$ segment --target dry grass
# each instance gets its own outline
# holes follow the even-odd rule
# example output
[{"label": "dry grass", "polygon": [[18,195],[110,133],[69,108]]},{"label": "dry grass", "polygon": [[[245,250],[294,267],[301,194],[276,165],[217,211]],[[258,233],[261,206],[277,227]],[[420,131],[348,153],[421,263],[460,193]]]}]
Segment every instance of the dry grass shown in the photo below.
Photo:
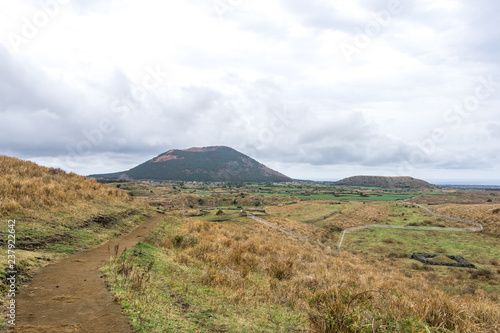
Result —
[{"label": "dry grass", "polygon": [[337,213],[331,221],[338,227],[344,229],[359,226],[378,223],[385,221],[388,216],[388,208],[386,204],[382,203],[371,203],[365,204],[362,202],[350,202],[348,206],[338,214]]},{"label": "dry grass", "polygon": [[266,212],[275,216],[283,218],[288,218],[296,221],[309,223],[313,222],[324,227],[333,226],[339,230],[357,226],[379,223],[387,219],[388,215],[388,208],[385,203],[373,202],[365,203],[357,201],[347,202],[338,202],[326,200],[316,200],[314,201],[304,201],[290,205],[278,207],[266,207]]},{"label": "dry grass", "polygon": [[335,213],[343,208],[346,205],[337,201],[323,200],[305,201],[301,201],[290,205],[283,205],[266,207],[266,213],[282,218],[288,218],[297,221],[307,223],[313,223],[328,219],[330,217]]},{"label": "dry grass", "polygon": [[[105,239],[112,233],[117,233],[121,231],[111,229],[116,225],[132,216],[148,210],[145,204],[135,200],[126,192],[103,185],[94,180],[58,169],[42,167],[34,163],[4,156],[0,156],[0,219],[16,219],[16,239],[18,248],[35,250],[51,248],[61,252],[70,252],[76,250],[71,244],[80,249],[97,244]],[[6,232],[0,229],[0,234]]]},{"label": "dry grass", "polygon": [[[177,226],[162,225],[150,239],[150,243],[170,253],[179,266],[195,268],[201,272],[197,279],[201,285],[221,292],[232,302],[242,307],[255,307],[271,305],[280,305],[305,314],[309,319],[310,330],[317,332],[420,332],[494,332],[500,328],[500,309],[497,302],[480,292],[464,295],[450,295],[434,287],[440,277],[434,271],[411,274],[405,274],[399,270],[391,268],[381,261],[367,260],[365,256],[342,252],[333,254],[316,246],[290,237],[280,232],[245,219],[226,223],[207,222],[190,218],[178,218]],[[304,232],[314,233],[314,226],[304,225]]]},{"label": "dry grass", "polygon": [[484,232],[500,237],[500,204],[490,205],[486,204],[460,205],[452,205],[432,206],[431,209],[437,213],[445,215],[469,220],[483,224]]},{"label": "dry grass", "polygon": [[[16,266],[19,281],[25,282],[42,266],[50,259],[62,256],[95,246],[107,239],[129,230],[145,219],[143,213],[149,211],[144,204],[136,201],[125,192],[110,188],[91,179],[58,169],[42,167],[34,163],[0,155],[0,218],[6,224],[8,220],[16,220]],[[0,244],[6,244],[8,228],[0,228]],[[7,259],[0,266],[0,278],[5,275]],[[5,290],[5,279],[0,282],[0,290]],[[4,255],[7,247],[3,246],[1,251]]]},{"label": "dry grass", "polygon": [[336,246],[335,242],[336,242],[339,235],[324,228],[317,227],[313,225],[309,225],[302,223],[300,223],[294,220],[284,218],[280,218],[269,216],[268,217],[264,216],[263,218],[268,221],[298,234],[306,237],[313,241],[316,241],[325,245],[332,247]]},{"label": "dry grass", "polygon": [[485,203],[498,204],[500,203],[500,195],[497,191],[475,190],[444,190],[439,193],[437,193],[430,195],[422,195],[415,199],[417,203],[424,204],[465,204],[469,205],[474,204],[481,204]]},{"label": "dry grass", "polygon": [[71,207],[77,206],[84,209],[94,203],[105,201],[120,203],[132,201],[130,196],[124,192],[104,186],[91,179],[71,173],[67,173],[60,169],[41,167],[34,163],[0,155],[0,216],[11,216],[19,213],[35,215],[40,210],[56,213],[67,210]]}]

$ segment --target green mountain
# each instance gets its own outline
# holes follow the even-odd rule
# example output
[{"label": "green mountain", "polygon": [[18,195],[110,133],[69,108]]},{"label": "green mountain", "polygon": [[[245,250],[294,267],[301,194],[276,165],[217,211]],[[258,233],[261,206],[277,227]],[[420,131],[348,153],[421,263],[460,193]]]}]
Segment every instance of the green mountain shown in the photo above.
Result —
[{"label": "green mountain", "polygon": [[132,179],[196,181],[236,181],[259,182],[275,182],[290,181],[291,178],[271,169],[251,158],[231,148],[222,146],[211,146],[213,147],[196,148],[192,148],[184,150],[171,150],[152,159],[127,171],[109,174],[90,175],[89,177],[100,179]]},{"label": "green mountain", "polygon": [[416,189],[436,188],[436,186],[422,180],[409,177],[393,177],[371,176],[353,176],[341,180],[334,183],[334,185],[352,186],[367,187],[375,187],[387,189],[397,188]]}]

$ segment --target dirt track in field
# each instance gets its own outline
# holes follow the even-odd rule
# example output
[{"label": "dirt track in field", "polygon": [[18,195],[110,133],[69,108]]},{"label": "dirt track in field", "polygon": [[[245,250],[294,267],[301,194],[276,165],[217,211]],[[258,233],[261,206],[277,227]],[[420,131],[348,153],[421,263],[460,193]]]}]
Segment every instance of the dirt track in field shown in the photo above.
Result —
[{"label": "dirt track in field", "polygon": [[144,239],[164,217],[160,215],[149,220],[140,225],[129,234],[117,240],[110,241],[97,248],[64,259],[44,267],[39,271],[31,282],[21,290],[17,296],[16,308],[16,325],[10,332],[57,333],[69,332],[110,333],[134,332],[127,317],[123,314],[120,306],[106,287],[100,269],[114,251],[115,246],[119,245],[120,253]]}]

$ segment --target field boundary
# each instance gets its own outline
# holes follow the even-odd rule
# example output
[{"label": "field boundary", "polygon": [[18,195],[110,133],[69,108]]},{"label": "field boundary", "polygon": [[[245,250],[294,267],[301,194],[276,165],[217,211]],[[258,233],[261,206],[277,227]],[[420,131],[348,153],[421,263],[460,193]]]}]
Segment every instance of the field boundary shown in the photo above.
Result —
[{"label": "field boundary", "polygon": [[432,212],[428,208],[415,203],[412,204],[415,205],[425,210],[432,215],[436,216],[455,221],[470,224],[475,226],[477,228],[465,228],[465,230],[472,231],[479,231],[483,230],[483,226],[479,223],[464,219],[456,218],[436,213]]},{"label": "field boundary", "polygon": [[296,233],[292,231],[275,224],[255,216],[249,213],[247,213],[247,217],[248,217],[260,223],[265,225],[279,230],[307,242],[313,243],[323,248],[326,248],[326,246],[316,241],[314,241],[306,237]]},{"label": "field boundary", "polygon": [[396,229],[419,230],[446,231],[456,231],[460,232],[467,231],[475,232],[483,230],[483,226],[479,223],[468,220],[456,218],[440,214],[433,212],[426,207],[420,205],[415,203],[409,203],[405,201],[401,202],[414,205],[426,211],[432,215],[436,216],[450,220],[466,223],[475,226],[471,228],[454,228],[430,227],[408,226],[400,226],[377,224],[373,224],[361,226],[354,227],[345,229],[343,233],[340,241],[338,247],[340,249],[346,233],[352,231],[369,228],[383,228]]}]

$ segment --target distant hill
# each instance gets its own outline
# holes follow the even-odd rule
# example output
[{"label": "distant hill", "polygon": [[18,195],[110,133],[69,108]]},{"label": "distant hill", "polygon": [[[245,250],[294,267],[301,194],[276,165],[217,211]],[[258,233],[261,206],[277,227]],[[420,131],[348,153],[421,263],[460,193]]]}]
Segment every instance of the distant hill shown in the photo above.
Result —
[{"label": "distant hill", "polygon": [[237,181],[260,182],[275,182],[290,181],[291,178],[271,169],[251,158],[231,148],[222,146],[211,146],[213,147],[193,148],[182,150],[175,149],[166,152],[142,164],[127,171],[117,173],[90,175],[89,177],[100,179],[137,179],[160,180],[201,181]]},{"label": "distant hill", "polygon": [[334,183],[336,185],[350,186],[371,187],[375,187],[388,189],[399,188],[415,189],[436,188],[436,186],[422,180],[409,177],[393,177],[371,176],[353,176],[341,180]]}]

